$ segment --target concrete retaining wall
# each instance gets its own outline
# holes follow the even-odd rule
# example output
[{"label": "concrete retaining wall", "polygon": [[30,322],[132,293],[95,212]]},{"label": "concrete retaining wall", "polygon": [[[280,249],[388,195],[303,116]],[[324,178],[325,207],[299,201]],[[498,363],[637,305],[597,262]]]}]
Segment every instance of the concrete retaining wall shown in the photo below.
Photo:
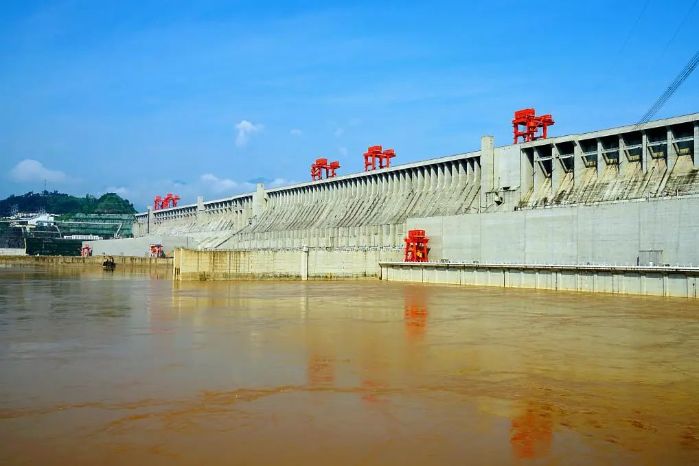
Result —
[{"label": "concrete retaining wall", "polygon": [[[82,266],[80,265],[100,266],[105,258],[101,256],[82,257],[76,256],[25,256],[0,256],[0,264],[23,265],[59,265],[57,266],[71,265]],[[158,268],[171,269],[173,258],[127,257],[115,256],[114,260],[118,268]]]},{"label": "concrete retaining wall", "polygon": [[24,248],[0,248],[0,256],[19,256],[26,255],[26,252]]},{"label": "concrete retaining wall", "polygon": [[527,288],[551,290],[594,292],[697,298],[697,286],[699,282],[699,268],[641,267],[550,266],[486,264],[439,264],[435,263],[419,264],[395,263],[381,263],[381,279],[391,281],[481,286],[495,286],[513,288]]},{"label": "concrete retaining wall", "polygon": [[699,197],[680,197],[566,207],[524,210],[509,212],[413,219],[408,219],[408,228],[425,229],[430,239],[430,260],[437,261],[444,259],[453,262],[544,264],[645,265],[643,256],[658,256],[656,265],[669,264],[673,266],[699,266]]},{"label": "concrete retaining wall", "polygon": [[174,278],[178,280],[214,280],[274,278],[310,279],[378,277],[380,270],[378,265],[380,261],[400,259],[402,252],[398,250],[379,249],[363,250],[329,250],[316,248],[276,250],[232,251],[201,251],[179,248],[175,250],[174,269]]}]

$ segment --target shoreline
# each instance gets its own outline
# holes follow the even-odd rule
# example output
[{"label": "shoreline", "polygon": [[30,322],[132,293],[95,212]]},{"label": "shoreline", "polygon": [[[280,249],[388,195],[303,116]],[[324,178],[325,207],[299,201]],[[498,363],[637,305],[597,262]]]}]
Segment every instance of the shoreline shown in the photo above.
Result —
[{"label": "shoreline", "polygon": [[[91,256],[87,257],[75,256],[27,256],[29,255],[17,256],[6,255],[0,257],[0,265],[40,265],[63,266],[100,266],[107,256]],[[169,257],[162,258],[123,256],[112,256],[117,266],[136,268],[147,268],[172,269],[173,258]]]}]

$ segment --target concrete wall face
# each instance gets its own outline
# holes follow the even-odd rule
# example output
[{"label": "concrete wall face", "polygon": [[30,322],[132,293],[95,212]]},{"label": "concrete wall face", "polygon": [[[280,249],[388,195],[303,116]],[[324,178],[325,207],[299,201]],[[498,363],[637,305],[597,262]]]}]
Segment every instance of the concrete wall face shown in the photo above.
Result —
[{"label": "concrete wall face", "polygon": [[0,248],[0,256],[4,255],[5,256],[21,256],[26,255],[26,252],[24,248]]},{"label": "concrete wall face", "polygon": [[382,280],[427,283],[478,286],[493,286],[511,288],[526,288],[550,290],[594,292],[689,298],[697,298],[697,285],[699,281],[699,270],[662,267],[603,267],[579,266],[575,267],[479,264],[382,263]]},{"label": "concrete wall face", "polygon": [[261,187],[252,195],[205,203],[203,211],[190,206],[152,213],[150,221],[148,215],[138,215],[137,235],[146,234],[186,235],[196,239],[202,249],[249,249],[299,247],[306,245],[314,247],[400,247],[403,243],[405,220],[410,216],[427,216],[456,214],[478,210],[478,199],[480,187],[479,164],[474,155],[464,154],[426,165],[418,165],[359,174],[347,179],[332,179],[291,188],[263,191]]},{"label": "concrete wall face", "polygon": [[214,280],[268,278],[318,279],[331,278],[355,278],[378,277],[380,273],[379,261],[394,261],[402,258],[397,251],[377,250],[327,250],[323,249],[289,250],[221,251],[199,251],[179,248],[175,250],[174,269],[174,278],[180,280]]},{"label": "concrete wall face", "polygon": [[[104,258],[100,256],[85,257],[75,256],[33,256],[26,255],[22,256],[4,256],[0,257],[0,264],[23,265],[49,265],[64,266],[68,265],[85,266],[92,270],[101,271]],[[116,271],[124,269],[128,270],[140,268],[145,269],[156,269],[160,272],[165,272],[168,276],[172,271],[173,258],[125,257],[115,256],[114,260],[117,266]]]},{"label": "concrete wall face", "polygon": [[699,266],[699,249],[696,242],[699,234],[699,197],[628,202],[561,208],[539,209],[477,215],[408,219],[408,228],[424,228],[432,239],[430,257],[434,262],[443,259],[456,262],[481,262],[486,263],[636,265],[648,251],[659,251],[661,263],[679,266]]}]

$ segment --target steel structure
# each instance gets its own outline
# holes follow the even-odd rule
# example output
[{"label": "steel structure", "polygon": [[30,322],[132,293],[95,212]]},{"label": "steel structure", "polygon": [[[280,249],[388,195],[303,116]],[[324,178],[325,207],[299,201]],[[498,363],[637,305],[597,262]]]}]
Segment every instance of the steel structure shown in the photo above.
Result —
[{"label": "steel structure", "polygon": [[331,178],[336,176],[336,170],[340,168],[340,164],[339,161],[334,161],[330,162],[325,158],[318,158],[311,166],[310,171],[312,180],[316,181],[324,178]]},{"label": "steel structure", "polygon": [[159,195],[155,195],[153,206],[153,210],[166,209],[172,207],[177,207],[179,200],[181,199],[179,195],[170,193],[169,192],[166,196],[162,197]]},{"label": "steel structure", "polygon": [[384,150],[380,144],[375,146],[370,146],[364,154],[364,167],[365,171],[369,171],[377,169],[377,163],[379,168],[390,168],[391,159],[396,156],[394,149],[388,149]]},{"label": "steel structure", "polygon": [[429,239],[425,234],[425,230],[409,230],[408,235],[404,240],[405,244],[404,257],[404,262],[428,262],[429,249],[428,245]]},{"label": "steel structure", "polygon": [[551,114],[546,114],[537,116],[534,108],[521,109],[515,112],[512,122],[513,126],[514,144],[517,144],[520,137],[522,138],[522,142],[529,142],[540,139],[547,139],[547,128],[555,124]]}]

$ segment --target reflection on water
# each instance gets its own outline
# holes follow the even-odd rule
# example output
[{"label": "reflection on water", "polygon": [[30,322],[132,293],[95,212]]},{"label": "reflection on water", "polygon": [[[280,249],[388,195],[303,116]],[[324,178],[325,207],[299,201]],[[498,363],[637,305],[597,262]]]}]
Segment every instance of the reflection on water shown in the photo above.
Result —
[{"label": "reflection on water", "polygon": [[695,301],[369,282],[288,282],[174,283],[155,274],[114,273],[3,268],[0,277],[0,463],[63,464],[686,464],[699,463],[699,366],[699,306]]},{"label": "reflection on water", "polygon": [[538,405],[531,402],[527,402],[520,415],[512,419],[511,436],[510,438],[514,454],[519,458],[529,459],[539,457],[548,454],[552,442],[553,430],[552,407],[548,405]]},{"label": "reflection on water", "polygon": [[408,339],[418,340],[423,337],[426,330],[428,312],[427,311],[426,297],[427,293],[425,288],[407,288],[404,290],[405,302],[405,310],[404,315],[406,331],[406,335]]},{"label": "reflection on water", "polygon": [[332,359],[314,354],[312,354],[309,359],[308,366],[308,382],[311,387],[330,385],[334,382],[334,365]]}]

